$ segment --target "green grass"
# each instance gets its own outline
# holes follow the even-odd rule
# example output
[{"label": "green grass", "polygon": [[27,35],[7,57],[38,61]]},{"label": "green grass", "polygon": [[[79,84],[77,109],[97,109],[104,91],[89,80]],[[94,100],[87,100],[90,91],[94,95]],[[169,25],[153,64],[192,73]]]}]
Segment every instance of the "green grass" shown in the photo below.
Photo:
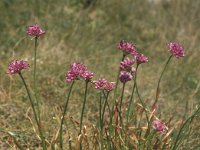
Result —
[{"label": "green grass", "polygon": [[[33,67],[33,52],[34,41],[25,34],[26,27],[35,23],[40,24],[47,32],[45,36],[39,39],[38,56],[38,74],[42,104],[42,121],[44,124],[46,135],[49,139],[55,134],[59,127],[59,118],[61,115],[69,86],[65,81],[65,74],[69,67],[70,63],[77,61],[85,63],[89,69],[95,72],[95,78],[104,77],[111,81],[115,81],[119,64],[121,57],[121,52],[116,48],[116,44],[122,39],[132,40],[138,49],[149,57],[149,63],[144,65],[139,69],[138,76],[138,87],[144,100],[148,100],[147,106],[152,104],[155,97],[156,84],[163,66],[169,55],[166,45],[168,41],[178,41],[184,45],[186,52],[186,56],[182,59],[172,59],[164,76],[161,85],[161,93],[159,103],[159,111],[163,120],[167,121],[172,117],[172,126],[177,126],[181,120],[192,113],[200,99],[200,82],[199,47],[200,31],[199,27],[200,21],[200,1],[179,0],[163,1],[156,3],[151,3],[146,0],[99,0],[94,4],[84,9],[82,4],[77,1],[63,0],[56,1],[52,0],[31,0],[27,1],[19,0],[2,0],[0,3],[0,31],[1,29],[0,44],[0,126],[8,131],[19,132],[30,145],[34,146],[38,143],[35,136],[28,136],[33,134],[31,122],[23,115],[27,112],[29,104],[24,88],[17,76],[10,76],[6,74],[8,63],[15,58],[21,59],[27,59]],[[80,109],[82,105],[84,88],[84,84],[78,81],[75,85],[70,102],[66,121],[71,115],[77,122],[80,115]],[[89,92],[84,121],[89,126],[96,123],[96,118],[98,115],[98,94],[93,88],[89,87]],[[191,126],[191,135],[182,144],[182,149],[197,149],[200,144],[199,137],[200,118],[198,115]],[[31,82],[32,78],[32,69],[23,74]],[[129,98],[131,85],[126,85],[125,97]],[[66,122],[71,129],[71,135],[77,134],[73,128],[71,122]],[[178,132],[176,128],[171,136],[174,139]],[[6,142],[5,138],[0,139],[0,141]],[[65,133],[66,138],[69,134]]]}]

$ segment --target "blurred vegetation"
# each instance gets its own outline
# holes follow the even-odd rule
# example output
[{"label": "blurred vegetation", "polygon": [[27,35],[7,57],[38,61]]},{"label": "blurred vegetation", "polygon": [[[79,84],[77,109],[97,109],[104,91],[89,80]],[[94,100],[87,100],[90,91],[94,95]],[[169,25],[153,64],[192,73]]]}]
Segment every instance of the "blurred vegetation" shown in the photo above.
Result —
[{"label": "blurred vegetation", "polygon": [[[26,1],[22,0],[0,0],[0,28],[1,32],[0,41],[0,102],[2,107],[0,107],[0,122],[5,128],[16,131],[21,130],[31,133],[32,131],[30,122],[22,116],[27,110],[28,103],[25,91],[19,79],[15,76],[11,76],[6,75],[7,65],[13,59],[26,59],[32,64],[33,45],[34,43],[25,33],[27,26],[36,23],[40,24],[47,32],[45,36],[39,39],[38,74],[42,104],[42,108],[44,123],[52,128],[45,134],[50,134],[57,123],[56,117],[60,116],[68,86],[65,82],[65,73],[68,69],[70,64],[75,61],[79,61],[85,63],[95,74],[95,78],[104,77],[111,81],[115,81],[120,60],[121,52],[116,48],[116,44],[122,39],[130,40],[136,45],[138,49],[149,57],[149,63],[142,66],[139,71],[138,80],[139,88],[144,99],[148,100],[148,105],[152,104],[155,96],[155,90],[157,81],[163,66],[169,55],[166,45],[169,41],[177,41],[184,45],[186,52],[186,57],[182,59],[173,59],[170,63],[161,86],[161,94],[159,104],[159,111],[163,120],[169,120],[172,116],[174,125],[183,118],[191,113],[199,102],[200,98],[200,74],[199,55],[200,51],[199,47],[200,33],[200,1],[196,0],[155,0],[57,0],[30,0]],[[81,95],[83,94],[83,84],[78,82],[72,96],[69,107],[68,116],[75,118],[79,117],[79,109],[82,103]],[[195,124],[192,128],[190,137],[183,144],[184,149],[190,148],[192,149],[200,145],[198,136],[200,132],[198,131],[200,118],[198,117]],[[91,123],[95,122],[95,113],[98,108],[97,103],[97,98],[95,94],[90,94],[87,106],[86,117]],[[24,73],[27,79],[31,82],[32,78],[31,68],[28,72]],[[125,93],[129,98],[131,85],[129,85]],[[89,93],[95,93],[91,87]],[[11,115],[19,111],[19,115]],[[9,111],[8,116],[5,115]]]}]

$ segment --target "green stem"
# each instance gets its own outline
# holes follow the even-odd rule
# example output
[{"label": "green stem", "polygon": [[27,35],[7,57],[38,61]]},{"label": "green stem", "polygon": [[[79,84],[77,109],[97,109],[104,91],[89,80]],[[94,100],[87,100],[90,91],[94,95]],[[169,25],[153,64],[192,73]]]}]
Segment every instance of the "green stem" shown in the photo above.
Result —
[{"label": "green stem", "polygon": [[99,118],[100,130],[101,128],[100,133],[100,137],[101,149],[103,150],[103,124],[101,115],[102,113],[102,95],[103,89],[100,93],[100,103],[99,101],[100,105],[100,106],[99,110],[100,108],[99,113]]},{"label": "green stem", "polygon": [[109,94],[109,93],[108,91],[105,101],[103,108],[102,117],[102,124],[104,124],[104,117],[106,106],[106,104],[109,102],[107,102]]},{"label": "green stem", "polygon": [[[113,129],[112,127],[112,123],[114,112],[114,108],[116,104],[116,100],[115,102],[117,94],[117,89],[119,81],[120,68],[119,68],[116,79],[116,82],[114,92],[114,97],[112,102],[112,106],[110,115],[109,130],[110,133],[109,136],[112,136],[110,135]],[[121,59],[122,62],[126,56],[126,55],[124,52]]]},{"label": "green stem", "polygon": [[38,119],[40,123],[40,112],[39,103],[37,95],[37,90],[36,75],[36,67],[37,53],[37,42],[38,44],[37,40],[38,42],[38,37],[35,37],[34,50],[34,71],[33,76],[34,74],[34,93],[36,101],[37,108],[38,114]]},{"label": "green stem", "polygon": [[[134,83],[131,96],[128,106],[127,114],[126,119],[127,124],[128,126],[129,117],[132,103],[133,99],[133,97],[136,85],[135,78],[137,76],[134,76]],[[127,139],[127,135],[125,138],[125,140],[126,146],[128,144],[127,141],[128,143]],[[137,72],[137,68],[139,67],[136,67],[135,75]]]},{"label": "green stem", "polygon": [[[124,95],[125,85],[125,83],[123,83],[122,93],[121,94],[120,107],[118,114],[119,114],[120,121],[121,127],[122,125],[122,130],[124,129],[124,126],[122,118],[122,103]],[[121,136],[122,134],[122,133],[121,131]]]},{"label": "green stem", "polygon": [[173,147],[172,150],[176,150],[178,145],[177,143],[178,143],[180,136],[184,128],[189,121],[191,121],[191,123],[193,119],[198,112],[199,112],[200,108],[199,106],[198,109],[189,117],[188,118],[183,124],[180,129],[177,136]]},{"label": "green stem", "polygon": [[[81,134],[82,128],[83,116],[86,102],[87,95],[88,85],[88,83],[90,82],[86,81],[86,85],[85,89],[84,100],[82,110],[80,121],[80,129],[79,134]],[[82,150],[82,143],[80,140],[80,150]]]},{"label": "green stem", "polygon": [[163,69],[158,81],[157,86],[156,92],[156,96],[155,100],[154,105],[155,106],[158,100],[160,89],[160,83],[166,69],[168,64],[169,64],[170,61],[173,55],[171,55],[168,59]]},{"label": "green stem", "polygon": [[[107,100],[105,101],[108,108],[109,114],[111,117],[111,112],[109,104]],[[105,99],[109,97],[106,97],[108,96],[109,92],[107,92],[107,96],[105,94],[103,90],[103,94]]]},{"label": "green stem", "polygon": [[[150,124],[149,120],[148,115],[145,104],[144,104],[143,100],[142,100],[140,95],[139,92],[137,85],[137,71],[135,75],[135,80],[136,92],[138,96],[140,102],[145,112],[146,118],[148,123],[148,127],[147,131],[150,129]],[[139,64],[137,64],[136,69],[137,70],[138,70]],[[147,132],[147,133],[148,133],[149,132]]]},{"label": "green stem", "polygon": [[136,84],[135,79],[136,81],[135,77],[136,79],[137,69],[139,67],[136,67],[135,75],[134,79],[134,83],[131,96],[128,107],[127,119],[126,117],[127,123],[129,118],[130,112],[130,111],[133,99],[134,92],[135,90]]},{"label": "green stem", "polygon": [[46,150],[47,148],[46,149],[46,144],[45,139],[42,132],[40,124],[38,120],[36,111],[35,110],[34,103],[31,97],[30,92],[26,83],[21,73],[21,72],[18,73],[20,77],[21,78],[24,85],[26,89],[28,97],[29,97],[30,102],[34,115],[36,123],[38,127],[38,132],[39,130],[40,137],[42,140],[43,149]]},{"label": "green stem", "polygon": [[60,142],[60,148],[63,150],[63,143],[62,134],[62,130],[64,119],[67,109],[69,100],[73,85],[74,85],[74,80],[71,84],[70,89],[69,87],[69,91],[65,105],[62,117],[60,127],[60,132],[59,130],[60,134],[59,138]]},{"label": "green stem", "polygon": [[101,130],[102,128],[102,122],[101,117],[102,111],[101,113],[102,107],[102,92],[101,90],[100,95],[99,108],[99,123]]},{"label": "green stem", "polygon": [[120,115],[121,113],[122,107],[122,103],[124,95],[125,85],[125,83],[123,83],[122,91],[120,103]]}]

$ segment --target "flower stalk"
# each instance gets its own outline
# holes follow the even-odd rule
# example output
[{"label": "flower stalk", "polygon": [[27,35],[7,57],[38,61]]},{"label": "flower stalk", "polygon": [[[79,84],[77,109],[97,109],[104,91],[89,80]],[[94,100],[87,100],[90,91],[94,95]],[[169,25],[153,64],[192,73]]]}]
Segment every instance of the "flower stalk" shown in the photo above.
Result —
[{"label": "flower stalk", "polygon": [[43,149],[46,150],[47,149],[46,146],[45,137],[44,139],[43,133],[41,129],[41,125],[38,119],[36,111],[34,106],[34,102],[31,97],[30,92],[24,78],[21,73],[20,71],[19,73],[18,73],[26,89],[27,94],[29,98],[32,109],[34,114],[35,120],[37,125],[41,140],[42,140]]},{"label": "flower stalk", "polygon": [[[85,88],[84,100],[81,114],[80,123],[80,128],[79,133],[81,136],[82,132],[82,129],[83,117],[85,106],[87,97],[88,85],[89,81],[84,82],[86,83]],[[80,141],[80,150],[82,150],[82,141]]]},{"label": "flower stalk", "polygon": [[36,80],[37,80],[36,77],[36,70],[37,66],[35,65],[37,65],[36,60],[37,62],[37,49],[38,37],[37,36],[33,39],[35,39],[34,46],[34,62],[33,75],[34,89],[34,94],[36,102],[38,114],[38,119],[40,123],[40,109],[38,97],[37,85]]},{"label": "flower stalk", "polygon": [[156,106],[160,92],[160,83],[166,69],[173,55],[172,55],[168,58],[167,62],[166,62],[161,74],[158,81],[157,86],[156,92],[156,96],[153,106],[154,108]]},{"label": "flower stalk", "polygon": [[[145,104],[144,104],[143,100],[142,100],[140,95],[139,92],[137,84],[137,71],[135,75],[135,80],[136,92],[140,102],[143,108],[145,113],[148,126],[147,132],[150,128],[150,124],[149,120],[148,115]],[[139,64],[137,64],[136,69],[138,71]]]},{"label": "flower stalk", "polygon": [[102,91],[100,91],[100,95],[99,106],[99,125],[102,130],[103,125],[102,124],[101,113],[102,115]]},{"label": "flower stalk", "polygon": [[[104,106],[103,106],[102,119],[102,125],[104,125],[104,116],[107,103],[108,105],[108,100],[109,92],[107,92],[107,94],[105,98]],[[108,106],[108,108],[109,108],[109,107]]]},{"label": "flower stalk", "polygon": [[[130,100],[128,106],[127,119],[126,117],[127,123],[129,118],[129,117],[132,104],[134,94],[135,90],[136,84],[135,80],[136,76],[134,78],[134,83],[132,91]],[[135,73],[136,75],[137,73],[137,67]]]},{"label": "flower stalk", "polygon": [[59,130],[60,133],[59,134],[60,148],[63,150],[63,141],[62,134],[62,130],[64,119],[67,109],[70,96],[74,83],[74,81],[73,81],[70,86],[69,91],[66,102],[65,104],[63,113],[60,126],[60,132]]}]

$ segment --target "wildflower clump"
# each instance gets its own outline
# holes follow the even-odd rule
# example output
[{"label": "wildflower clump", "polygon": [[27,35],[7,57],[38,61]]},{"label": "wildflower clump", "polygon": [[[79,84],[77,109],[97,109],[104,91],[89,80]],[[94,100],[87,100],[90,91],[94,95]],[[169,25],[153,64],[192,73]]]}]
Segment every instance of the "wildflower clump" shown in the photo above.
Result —
[{"label": "wildflower clump", "polygon": [[[66,99],[62,115],[60,119],[59,138],[57,131],[55,141],[49,142],[47,145],[48,138],[46,138],[46,132],[42,129],[43,125],[41,121],[40,114],[39,103],[37,103],[37,93],[39,94],[36,88],[36,57],[37,41],[39,37],[45,34],[45,33],[38,24],[27,27],[27,34],[35,38],[34,59],[34,92],[35,98],[33,99],[32,92],[27,84],[21,72],[23,70],[29,68],[29,64],[23,60],[15,60],[10,63],[8,67],[8,74],[18,74],[24,85],[32,108],[40,139],[44,150],[48,149],[50,145],[54,150],[59,142],[60,149],[65,149],[66,141],[66,133],[70,133],[70,132],[69,128],[64,127],[66,119],[66,114],[68,110],[68,106],[73,87],[77,80],[85,81],[85,87],[83,95],[82,108],[80,111],[80,122],[76,121],[76,125],[73,127],[79,127],[78,138],[74,138],[69,137],[69,149],[72,149],[72,145],[79,146],[79,150],[86,149],[86,145],[93,144],[100,147],[94,149],[157,149],[163,145],[162,149],[166,149],[167,145],[171,146],[171,140],[169,136],[172,130],[168,132],[169,121],[167,125],[156,117],[156,105],[159,98],[160,91],[159,86],[161,79],[168,64],[173,56],[177,58],[184,57],[185,53],[183,48],[179,43],[171,42],[167,45],[171,54],[165,65],[158,82],[155,101],[153,107],[153,111],[149,109],[148,102],[143,100],[143,95],[139,92],[137,76],[138,76],[138,69],[140,64],[149,62],[148,57],[143,54],[138,52],[134,44],[130,42],[123,40],[119,42],[117,47],[123,52],[123,55],[120,64],[118,67],[119,70],[117,76],[116,82],[111,82],[103,78],[93,81],[94,73],[89,70],[83,63],[76,62],[71,64],[69,69],[65,75],[65,79],[70,85]],[[95,140],[90,138],[91,133],[86,132],[87,123],[85,122],[84,113],[88,110],[87,101],[91,91],[90,84],[92,84],[99,94],[99,112],[97,122],[98,126],[93,125],[92,135],[95,135],[96,140],[94,143],[89,141],[93,141]],[[174,148],[178,145],[182,130],[184,126],[191,117],[184,122],[175,141]],[[132,83],[132,92],[125,92],[131,89],[125,86],[127,82]],[[117,89],[117,85],[121,80],[122,88]],[[114,95],[110,92],[114,89]],[[65,132],[63,131],[67,129],[69,131]],[[121,94],[117,93],[121,90]],[[134,95],[135,91],[137,95]]]}]

